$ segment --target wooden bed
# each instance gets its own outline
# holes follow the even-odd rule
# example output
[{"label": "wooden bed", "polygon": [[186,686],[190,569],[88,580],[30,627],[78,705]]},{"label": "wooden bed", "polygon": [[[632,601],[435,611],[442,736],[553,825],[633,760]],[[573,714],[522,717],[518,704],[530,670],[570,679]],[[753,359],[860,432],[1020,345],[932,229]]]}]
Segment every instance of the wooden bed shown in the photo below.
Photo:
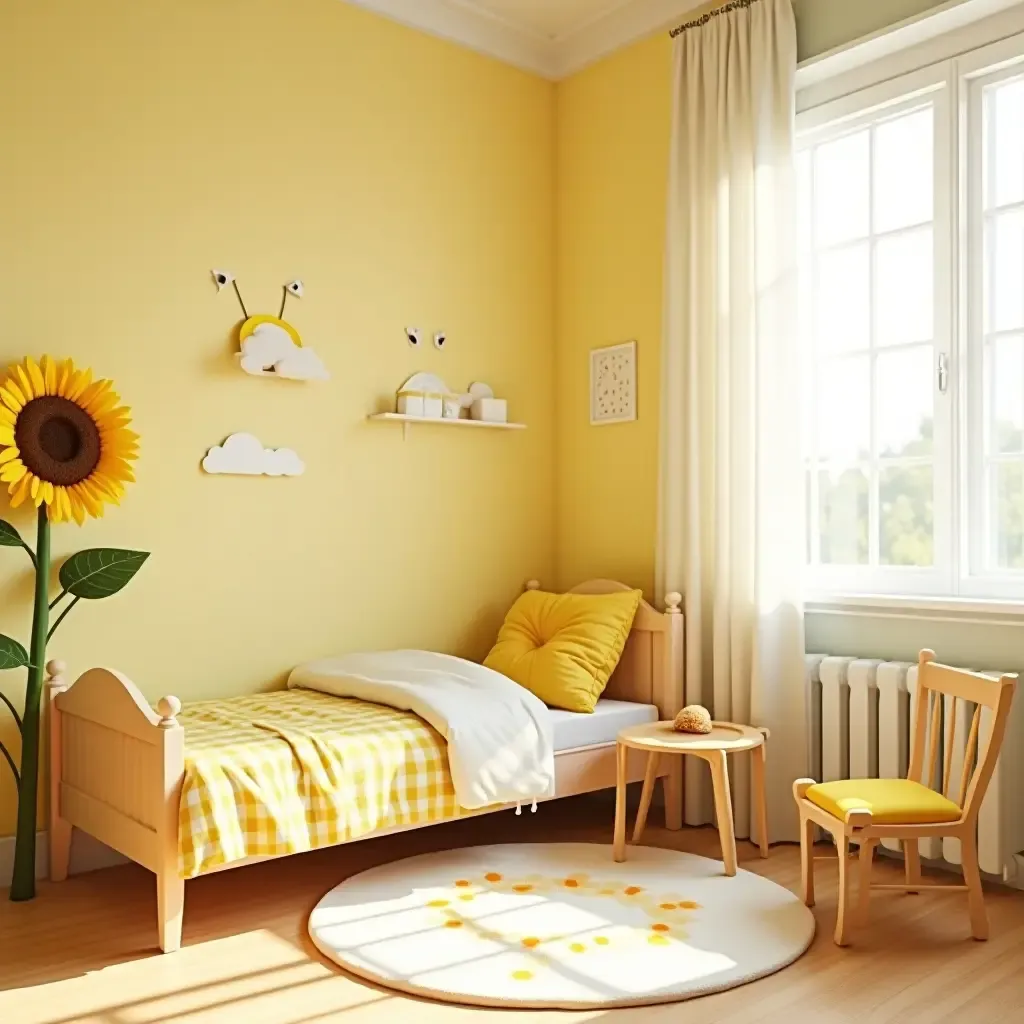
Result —
[{"label": "wooden bed", "polygon": [[[50,742],[50,878],[60,882],[67,877],[73,828],[80,829],[156,874],[159,946],[166,953],[180,948],[185,882],[179,871],[179,804],[185,770],[185,730],[176,719],[182,704],[172,695],[159,700],[155,713],[135,683],[120,673],[99,667],[89,670],[68,687],[61,663],[51,663],[48,690]],[[623,656],[605,691],[604,697],[657,706],[661,719],[672,717],[682,705],[683,625],[680,594],[669,594],[664,613],[641,601]],[[561,751],[556,756],[556,799],[613,787],[616,782],[615,742]],[[663,759],[657,775],[665,781],[666,824],[670,830],[682,827],[682,758]],[[610,580],[594,580],[574,588],[573,593],[608,593],[631,588]],[[631,750],[628,763],[628,780],[639,781],[644,778],[646,757]],[[246,858],[222,866],[230,869],[267,858]],[[374,831],[358,838],[369,838],[399,829]],[[539,589],[540,584],[532,580],[526,588]]]}]

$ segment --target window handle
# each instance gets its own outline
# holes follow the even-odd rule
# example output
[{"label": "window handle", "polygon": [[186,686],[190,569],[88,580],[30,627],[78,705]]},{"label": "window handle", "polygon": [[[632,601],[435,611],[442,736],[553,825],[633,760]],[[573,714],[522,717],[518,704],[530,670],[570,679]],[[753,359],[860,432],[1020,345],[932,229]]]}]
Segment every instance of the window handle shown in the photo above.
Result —
[{"label": "window handle", "polygon": [[938,357],[937,376],[937,381],[940,394],[945,394],[948,392],[949,378],[949,356],[945,353],[940,353]]}]

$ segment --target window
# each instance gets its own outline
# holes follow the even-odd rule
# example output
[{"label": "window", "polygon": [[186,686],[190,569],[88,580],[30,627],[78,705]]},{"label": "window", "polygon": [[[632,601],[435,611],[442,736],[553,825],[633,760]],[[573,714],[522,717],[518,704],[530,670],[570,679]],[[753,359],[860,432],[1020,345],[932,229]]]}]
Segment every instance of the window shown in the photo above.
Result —
[{"label": "window", "polygon": [[804,425],[810,583],[817,594],[865,593],[1024,599],[1024,37],[955,61],[943,63],[801,114],[798,124],[800,327],[804,350]]}]

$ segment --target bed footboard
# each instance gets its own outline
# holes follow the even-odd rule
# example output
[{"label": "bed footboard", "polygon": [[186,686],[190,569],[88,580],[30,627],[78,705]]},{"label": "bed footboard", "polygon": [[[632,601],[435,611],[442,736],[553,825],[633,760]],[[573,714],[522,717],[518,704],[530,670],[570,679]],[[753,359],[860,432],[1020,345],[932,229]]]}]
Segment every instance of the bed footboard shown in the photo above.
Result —
[{"label": "bed footboard", "polygon": [[65,664],[53,661],[47,666],[50,724],[50,878],[58,882],[67,877],[72,828],[78,828],[156,873],[160,946],[167,953],[180,947],[184,884],[178,869],[178,815],[184,768],[184,730],[175,719],[182,705],[175,697],[162,698],[155,713],[134,683],[122,674],[102,668],[90,669],[69,687],[64,680]]}]

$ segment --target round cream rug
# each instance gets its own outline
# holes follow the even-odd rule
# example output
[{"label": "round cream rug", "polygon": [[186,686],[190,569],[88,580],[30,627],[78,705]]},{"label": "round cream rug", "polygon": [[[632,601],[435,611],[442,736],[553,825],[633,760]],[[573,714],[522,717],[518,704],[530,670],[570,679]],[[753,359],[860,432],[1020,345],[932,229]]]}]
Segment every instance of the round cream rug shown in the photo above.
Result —
[{"label": "round cream rug", "polygon": [[322,899],[311,915],[308,931],[320,951],[347,971],[389,988],[450,1002],[534,1008],[607,1007],[682,1000],[734,987],[780,970],[798,958],[813,940],[814,916],[791,892],[766,879],[741,870],[734,878],[723,876],[721,862],[658,848],[629,847],[627,863],[614,864],[610,845],[566,844],[512,844],[437,852],[377,867],[345,880]]}]

